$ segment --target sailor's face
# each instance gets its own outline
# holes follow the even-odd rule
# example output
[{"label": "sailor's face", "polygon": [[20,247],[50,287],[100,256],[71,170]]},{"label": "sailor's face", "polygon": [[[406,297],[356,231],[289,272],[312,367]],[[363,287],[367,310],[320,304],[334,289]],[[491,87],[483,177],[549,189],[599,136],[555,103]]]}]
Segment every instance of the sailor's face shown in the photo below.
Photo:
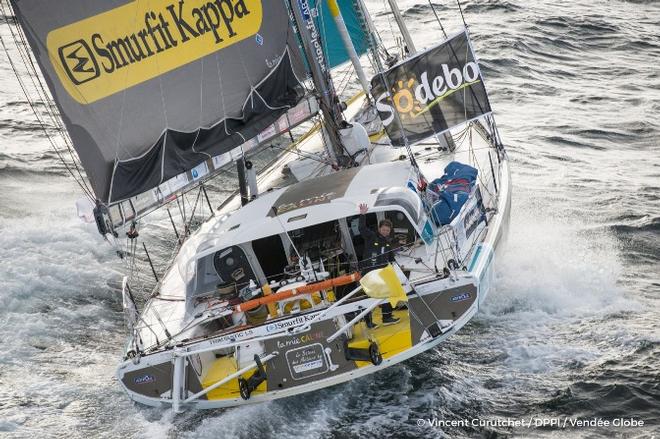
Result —
[{"label": "sailor's face", "polygon": [[379,227],[379,233],[384,237],[389,237],[390,233],[391,233],[391,229],[390,227],[386,225],[383,225]]}]

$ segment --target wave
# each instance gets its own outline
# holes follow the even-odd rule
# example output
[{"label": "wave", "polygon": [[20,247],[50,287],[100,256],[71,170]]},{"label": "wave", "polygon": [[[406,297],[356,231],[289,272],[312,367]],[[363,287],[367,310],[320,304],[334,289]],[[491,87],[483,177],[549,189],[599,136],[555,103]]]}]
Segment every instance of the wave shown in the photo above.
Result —
[{"label": "wave", "polygon": [[585,36],[596,35],[600,36],[604,34],[620,32],[620,27],[610,21],[606,21],[600,17],[586,16],[574,17],[566,15],[560,16],[545,16],[533,21],[537,26],[549,28],[556,30],[568,30],[568,34]]},{"label": "wave", "polygon": [[463,8],[464,13],[478,13],[501,12],[506,12],[508,13],[520,11],[523,8],[514,3],[507,1],[489,0],[484,1],[476,2],[466,4]]},{"label": "wave", "polygon": [[640,216],[638,215],[629,215],[626,219],[633,220],[627,223],[616,224],[609,227],[617,234],[636,234],[646,232],[656,233],[660,235],[660,217],[654,217],[647,215]]},{"label": "wave", "polygon": [[555,413],[570,415],[596,416],[611,419],[622,417],[631,417],[644,420],[646,424],[657,424],[660,419],[660,415],[656,409],[660,398],[660,388],[656,385],[660,380],[660,372],[655,366],[660,360],[660,342],[643,339],[637,342],[638,346],[633,352],[622,358],[610,359],[595,367],[580,371],[575,382],[560,391],[550,399],[540,403],[539,407]]}]

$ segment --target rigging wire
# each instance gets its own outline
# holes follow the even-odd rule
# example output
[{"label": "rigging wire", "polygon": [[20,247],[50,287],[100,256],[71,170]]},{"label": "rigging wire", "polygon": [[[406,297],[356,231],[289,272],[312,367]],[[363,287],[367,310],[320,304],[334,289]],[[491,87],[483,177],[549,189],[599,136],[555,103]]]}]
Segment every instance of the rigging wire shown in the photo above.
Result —
[{"label": "rigging wire", "polygon": [[[31,98],[27,90],[25,85],[21,79],[19,79],[19,84],[28,101],[31,108],[52,148],[69,173],[70,173],[74,180],[80,187],[83,192],[91,201],[95,201],[95,197],[91,192],[84,182],[79,179],[69,165],[66,160],[62,155],[47,129],[46,125],[39,115],[34,103]],[[4,40],[1,36],[0,41],[9,59],[13,72],[18,75],[18,72],[13,62],[9,56]],[[77,165],[74,164],[77,170]]]},{"label": "rigging wire", "polygon": [[24,66],[27,71],[38,98],[43,104],[46,110],[46,115],[50,118],[63,140],[72,159],[72,164],[75,172],[67,162],[48,129],[47,124],[36,107],[38,101],[33,98],[28,90],[28,87],[14,62],[4,39],[0,35],[0,42],[23,93],[33,113],[56,155],[87,197],[93,202],[96,198],[84,178],[65,135],[59,119],[53,112],[49,99],[27,48],[27,43],[20,33],[20,26],[16,25],[19,31],[15,31],[13,26],[9,22],[12,16],[18,20],[9,4],[10,14],[5,8],[4,2],[0,0],[0,7],[11,34]]},{"label": "rigging wire", "polygon": [[445,38],[447,37],[447,34],[442,24],[438,14],[435,8],[435,6],[432,2],[432,0],[428,0],[429,5],[434,15],[436,20],[439,25],[442,32]]},{"label": "rigging wire", "polygon": [[464,16],[462,7],[460,1],[461,0],[456,0],[457,5],[461,16],[462,21],[466,29],[467,29],[468,25],[467,24]]},{"label": "rigging wire", "polygon": [[[25,66],[28,71],[35,72],[30,77],[40,99],[43,102],[52,123],[61,134],[68,136],[68,132],[64,129],[60,119],[53,110],[55,106],[49,94],[46,90],[42,81],[37,73],[37,69],[33,61],[33,57],[31,56],[23,29],[19,25],[11,26],[8,19],[6,19],[10,32]],[[2,12],[5,17],[10,17],[5,8],[4,3],[0,0],[0,5],[2,8]],[[11,12],[11,4],[8,7]],[[75,160],[73,154],[71,159]],[[15,38],[17,34],[19,38]],[[16,28],[15,34],[14,27]]]},{"label": "rigging wire", "polygon": [[314,154],[310,153],[303,152],[295,148],[291,149],[273,144],[272,143],[271,148],[275,149],[279,149],[285,153],[293,154],[301,158],[305,159],[309,159],[328,166],[332,166],[334,164],[328,160],[324,160],[320,157]]}]

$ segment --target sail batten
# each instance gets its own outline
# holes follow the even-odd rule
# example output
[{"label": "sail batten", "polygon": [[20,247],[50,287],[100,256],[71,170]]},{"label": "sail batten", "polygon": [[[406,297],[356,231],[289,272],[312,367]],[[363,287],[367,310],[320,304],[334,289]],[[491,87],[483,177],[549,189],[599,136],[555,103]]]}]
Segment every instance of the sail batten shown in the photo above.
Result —
[{"label": "sail batten", "polygon": [[300,79],[306,76],[284,2],[257,0],[134,0],[70,0],[64,4],[47,0],[11,0],[11,5],[34,53],[97,198],[104,204],[112,204],[148,191],[212,158],[232,150],[261,133],[304,98],[305,94]]}]

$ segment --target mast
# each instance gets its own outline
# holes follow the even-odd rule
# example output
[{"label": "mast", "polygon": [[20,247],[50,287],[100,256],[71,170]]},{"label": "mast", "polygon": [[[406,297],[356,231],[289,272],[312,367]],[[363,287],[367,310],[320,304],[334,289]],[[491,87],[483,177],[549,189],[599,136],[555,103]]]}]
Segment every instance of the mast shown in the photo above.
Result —
[{"label": "mast", "polygon": [[333,160],[340,155],[344,155],[344,148],[338,132],[340,124],[345,123],[326,61],[319,33],[313,18],[309,4],[309,0],[289,0],[289,4],[293,14],[303,47],[305,57],[310,67],[313,83],[320,96],[320,107],[326,123],[328,137],[332,147],[328,152],[333,156]]},{"label": "mast", "polygon": [[336,0],[327,0],[327,3],[332,16],[337,26],[341,38],[347,52],[354,67],[359,80],[367,98],[369,101],[370,91],[369,82],[363,69],[356,51],[351,39],[347,28],[339,7]]},{"label": "mast", "polygon": [[389,5],[392,11],[405,43],[409,53],[413,54],[417,52],[413,41],[402,15],[396,2],[396,0],[388,0]]}]

